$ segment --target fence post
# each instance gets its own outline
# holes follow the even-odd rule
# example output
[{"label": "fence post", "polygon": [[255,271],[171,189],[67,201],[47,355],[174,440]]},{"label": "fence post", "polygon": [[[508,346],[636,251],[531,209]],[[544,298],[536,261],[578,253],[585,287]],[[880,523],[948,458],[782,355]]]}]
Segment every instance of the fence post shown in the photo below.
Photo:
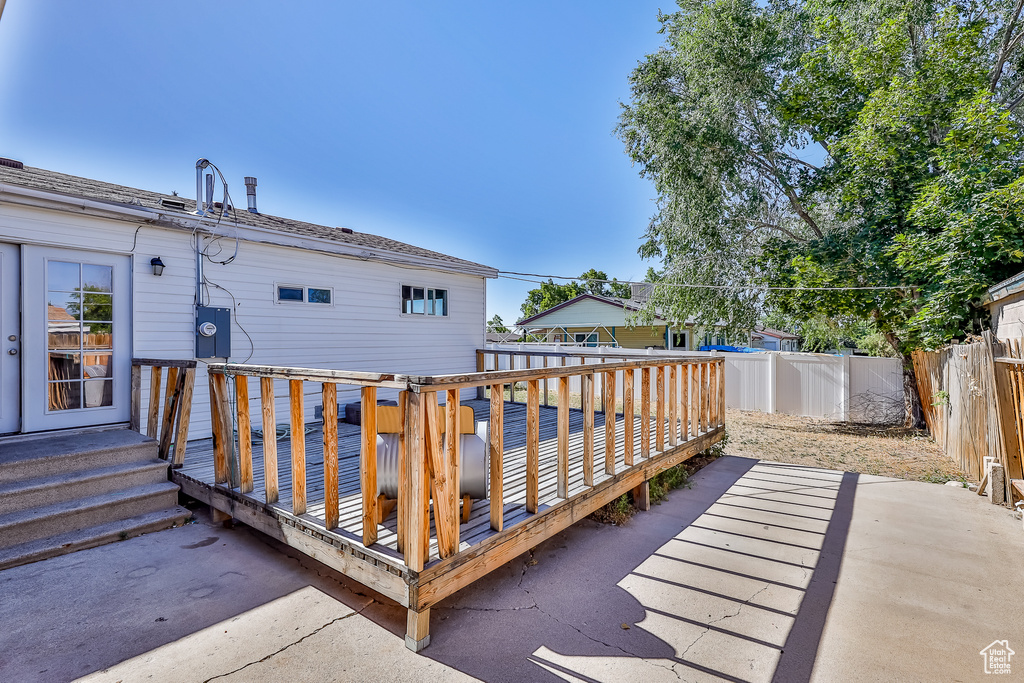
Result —
[{"label": "fence post", "polygon": [[778,380],[777,367],[777,353],[769,351],[768,356],[769,360],[768,365],[768,400],[767,413],[773,414],[777,412],[777,384]]},{"label": "fence post", "polygon": [[840,416],[842,422],[848,422],[850,415],[851,387],[851,357],[847,355],[841,355],[843,380],[842,383],[843,394],[842,399],[842,406]]}]

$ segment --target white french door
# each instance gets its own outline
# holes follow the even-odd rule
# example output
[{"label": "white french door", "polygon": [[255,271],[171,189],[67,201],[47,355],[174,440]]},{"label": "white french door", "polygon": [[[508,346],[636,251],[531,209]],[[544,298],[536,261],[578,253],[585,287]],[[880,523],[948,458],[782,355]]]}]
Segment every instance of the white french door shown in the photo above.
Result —
[{"label": "white french door", "polygon": [[129,256],[44,247],[22,246],[23,386],[22,431],[35,431],[128,422],[130,409],[131,319],[131,262]]},{"label": "white french door", "polygon": [[19,310],[20,296],[20,271],[19,248],[15,245],[0,243],[0,434],[14,433],[20,431],[21,411],[20,369],[21,363],[21,335]]}]

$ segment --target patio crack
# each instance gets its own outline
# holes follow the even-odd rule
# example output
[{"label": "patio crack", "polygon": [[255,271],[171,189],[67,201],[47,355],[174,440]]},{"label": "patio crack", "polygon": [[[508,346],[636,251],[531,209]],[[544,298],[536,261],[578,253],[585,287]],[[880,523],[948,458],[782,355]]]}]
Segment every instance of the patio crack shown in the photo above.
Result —
[{"label": "patio crack", "polygon": [[708,622],[708,625],[694,641],[689,644],[686,648],[679,656],[680,660],[684,660],[687,654],[707,633],[711,631],[711,626],[727,619],[735,617],[739,615],[743,607],[750,605],[752,600],[756,598],[761,593],[770,588],[770,584],[766,584],[746,600],[738,606],[735,612],[731,614],[727,614],[714,620]]},{"label": "patio crack", "polygon": [[230,676],[256,664],[264,662],[292,647],[315,635],[324,629],[338,622],[354,616],[357,616],[360,612],[354,611],[350,613],[334,619],[308,633],[297,640],[286,645],[260,659],[248,663],[231,671],[220,674],[204,680],[203,683],[208,683],[219,678]]}]

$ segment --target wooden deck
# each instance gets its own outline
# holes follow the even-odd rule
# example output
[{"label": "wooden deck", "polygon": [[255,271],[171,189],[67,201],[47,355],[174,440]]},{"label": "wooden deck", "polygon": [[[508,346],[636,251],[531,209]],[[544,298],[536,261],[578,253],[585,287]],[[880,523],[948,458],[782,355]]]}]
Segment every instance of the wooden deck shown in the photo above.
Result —
[{"label": "wooden deck", "polygon": [[[337,528],[327,530],[324,525],[324,477],[321,423],[307,423],[306,462],[307,513],[297,516],[291,515],[291,458],[288,438],[278,441],[280,501],[273,504],[265,504],[262,444],[253,443],[254,491],[242,495],[237,487],[217,486],[221,491],[270,511],[288,516],[342,542],[362,544],[362,508],[359,465],[360,429],[357,425],[338,423],[338,440],[340,522]],[[532,516],[526,510],[526,404],[504,402],[504,529]],[[561,500],[556,493],[557,435],[557,408],[540,406],[539,513]],[[214,456],[212,439],[189,442],[184,467],[173,471],[173,479],[188,492],[197,486],[214,486]],[[569,498],[584,491],[583,452],[583,412],[572,408],[570,416]],[[460,528],[460,552],[498,533],[490,528],[489,501],[474,501],[469,522]],[[370,548],[402,567],[406,566],[397,547],[397,510],[385,519],[377,543]],[[604,470],[605,419],[602,412],[595,414],[594,452],[594,485],[611,478]],[[625,428],[623,414],[616,414],[616,473],[626,471],[623,443]],[[472,407],[477,421],[489,421],[489,400],[469,400],[462,403]],[[641,436],[640,417],[634,419],[634,451],[639,454]],[[431,529],[430,564],[438,561],[436,534],[432,524]],[[662,453],[652,448],[652,458]]]},{"label": "wooden deck", "polygon": [[[478,373],[465,375],[413,376],[262,366],[210,365],[214,439],[189,442],[183,466],[172,470],[172,478],[186,494],[305,553],[409,608],[407,646],[418,651],[429,644],[428,620],[431,606],[625,493],[633,491],[643,507],[650,477],[716,444],[724,433],[724,385],[721,358],[626,359],[608,363],[483,372],[484,359],[478,354]],[[377,404],[376,388],[400,388],[398,504],[379,524],[364,527],[364,520],[377,520],[376,418],[356,425],[303,423],[303,383],[321,383],[325,405],[336,405],[337,383],[360,386],[364,412]],[[455,401],[462,390],[475,388],[490,399],[464,401],[478,422],[490,423],[490,441],[486,446],[491,493],[500,492],[500,500],[475,500],[465,523],[459,518],[459,441],[444,443],[441,431],[459,432],[460,411],[437,405],[440,399]],[[267,425],[281,424],[275,418],[274,379],[288,380],[289,424],[294,435],[275,441],[265,457],[263,444],[247,437],[252,423],[247,377],[260,378],[261,414]],[[503,389],[518,382],[527,386],[527,403],[501,401]],[[561,407],[540,405],[540,386],[553,380]],[[623,411],[608,425],[605,417],[619,394]],[[602,408],[598,411],[593,391],[600,379]],[[580,393],[571,397],[569,381],[577,379]],[[233,386],[236,400],[228,400]]]}]

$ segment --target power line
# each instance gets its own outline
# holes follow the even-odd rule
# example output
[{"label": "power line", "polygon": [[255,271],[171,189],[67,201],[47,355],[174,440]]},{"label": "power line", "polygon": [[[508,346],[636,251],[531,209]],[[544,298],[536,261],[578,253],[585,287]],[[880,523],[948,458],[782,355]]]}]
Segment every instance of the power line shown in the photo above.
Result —
[{"label": "power line", "polygon": [[[601,279],[538,274],[509,271],[498,271],[501,278],[543,284],[545,279],[555,279],[571,281],[583,280],[587,282],[596,282],[608,284],[620,284],[624,285],[645,284],[655,287],[670,287],[690,289],[727,290],[784,291],[853,291],[876,290],[909,290],[915,287],[907,285],[889,286],[822,287],[809,286],[793,287],[758,285],[718,285],[656,282],[652,283],[623,280],[607,280]],[[534,278],[543,278],[540,280],[528,280],[527,277]]]}]

